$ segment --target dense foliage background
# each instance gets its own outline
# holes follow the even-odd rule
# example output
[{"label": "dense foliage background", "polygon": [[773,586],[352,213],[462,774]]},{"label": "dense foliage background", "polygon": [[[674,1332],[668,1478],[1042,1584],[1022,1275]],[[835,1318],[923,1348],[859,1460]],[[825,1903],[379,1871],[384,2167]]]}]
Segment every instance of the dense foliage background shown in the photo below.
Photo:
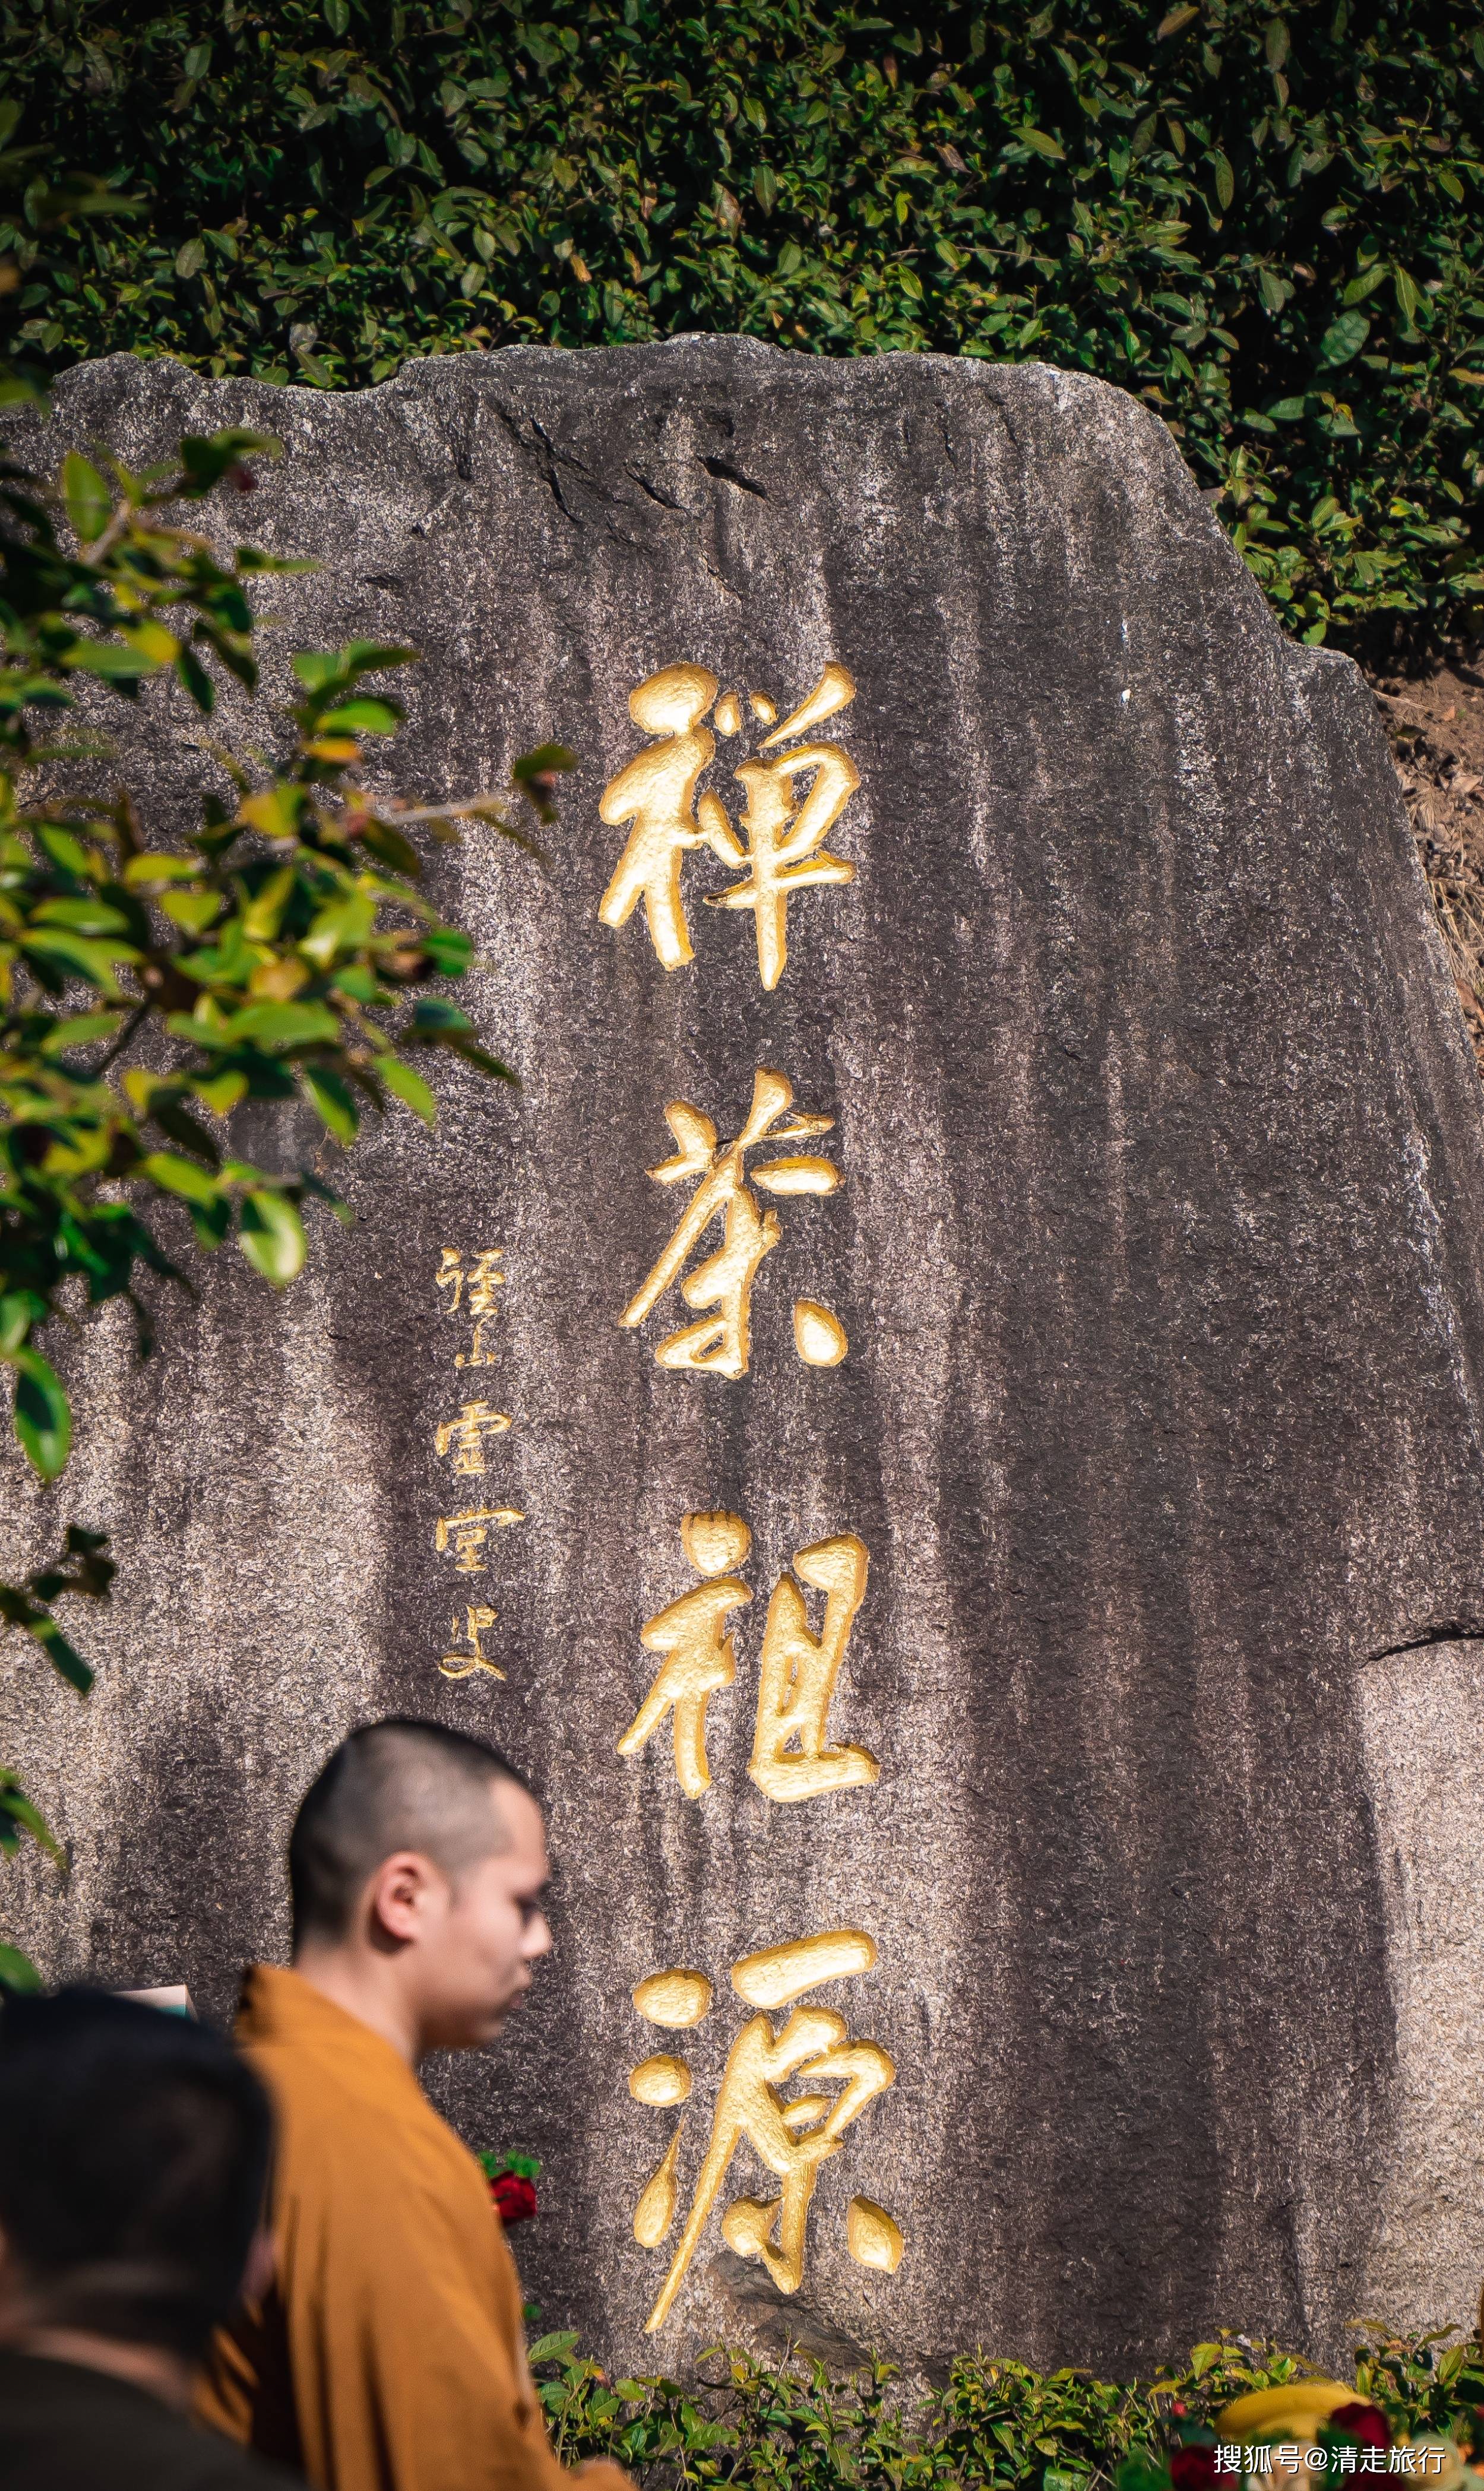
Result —
[{"label": "dense foliage background", "polygon": [[[1195,2347],[1187,2360],[1140,2385],[1110,2383],[1067,2367],[1049,2374],[975,2353],[953,2360],[946,2386],[922,2399],[913,2397],[879,2362],[841,2382],[817,2363],[795,2360],[773,2366],[742,2353],[706,2355],[692,2379],[610,2379],[566,2332],[541,2338],[530,2350],[553,2444],[566,2464],[605,2456],[624,2466],[642,2491],[703,2491],[703,2486],[738,2485],[738,2491],[1097,2491],[1164,2477],[1165,2491],[1216,2491],[1213,2425],[1225,2406],[1238,2395],[1313,2375],[1308,2362],[1231,2333]],[[1453,2446],[1443,2473],[1426,2476],[1436,2491],[1479,2491],[1477,2467],[1484,2443],[1484,2346],[1447,2331],[1397,2338],[1370,2328],[1353,2354],[1356,2394],[1377,2404],[1397,2440],[1447,2437]]]},{"label": "dense foliage background", "polygon": [[1158,408],[1287,622],[1305,635],[1423,647],[1484,623],[1478,487],[1484,481],[1484,248],[1480,218],[1484,22],[1478,3],[1351,5],[1351,0],[1184,0],[1167,11],[1112,0],[890,13],[783,0],[557,0],[539,15],[511,0],[186,0],[167,10],[115,0],[0,0],[0,95],[20,107],[17,135],[134,196],[140,213],[38,236],[21,208],[0,247],[19,257],[23,280],[0,310],[51,364],[126,348],[173,353],[210,369],[343,387],[383,379],[407,356],[524,340],[610,345],[687,330],[742,330],[833,355],[904,348],[1048,361],[1102,374]]}]

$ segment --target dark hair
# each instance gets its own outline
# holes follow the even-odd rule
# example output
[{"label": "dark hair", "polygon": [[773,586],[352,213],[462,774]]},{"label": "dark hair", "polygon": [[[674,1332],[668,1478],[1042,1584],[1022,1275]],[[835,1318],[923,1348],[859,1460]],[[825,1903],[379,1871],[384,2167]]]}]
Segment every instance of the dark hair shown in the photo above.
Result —
[{"label": "dark hair", "polygon": [[347,1934],[359,1895],[383,1861],[401,1849],[421,1852],[450,1876],[507,1844],[504,1829],[490,1803],[493,1784],[504,1779],[529,1791],[525,1777],[497,1748],[480,1739],[425,1719],[392,1717],[355,1730],[331,1755],[300,1805],[290,1839],[288,1859],[295,1948],[310,1933],[337,1941]]},{"label": "dark hair", "polygon": [[185,2017],[80,1986],[48,1997],[9,1996],[0,2014],[0,2221],[35,2321],[167,2348],[194,2359],[236,2302],[253,2233],[261,2216],[272,2137],[269,2100],[257,2080],[223,2039]]}]

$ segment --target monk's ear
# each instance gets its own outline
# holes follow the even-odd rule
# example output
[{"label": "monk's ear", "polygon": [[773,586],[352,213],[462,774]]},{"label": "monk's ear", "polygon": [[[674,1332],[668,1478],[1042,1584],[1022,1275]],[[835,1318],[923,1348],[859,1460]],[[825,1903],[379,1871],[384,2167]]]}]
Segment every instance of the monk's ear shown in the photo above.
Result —
[{"label": "monk's ear", "polygon": [[439,1892],[446,1891],[447,1882],[427,1857],[409,1850],[391,1855],[377,1869],[366,1890],[365,1911],[372,1944],[401,1946],[414,1942],[426,1928],[429,1906]]}]

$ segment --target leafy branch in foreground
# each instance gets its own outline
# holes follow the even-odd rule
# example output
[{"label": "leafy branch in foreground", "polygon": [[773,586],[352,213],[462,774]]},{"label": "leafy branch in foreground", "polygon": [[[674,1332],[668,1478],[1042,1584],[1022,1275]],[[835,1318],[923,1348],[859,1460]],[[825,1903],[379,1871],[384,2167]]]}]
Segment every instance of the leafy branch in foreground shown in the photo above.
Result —
[{"label": "leafy branch in foreground", "polygon": [[[147,1353],[152,1330],[139,1276],[185,1280],[157,1216],[183,1209],[203,1250],[232,1239],[264,1279],[284,1286],[304,1266],[306,1199],[350,1217],[335,1191],[309,1169],[265,1170],[231,1148],[230,1117],[243,1101],[307,1102],[336,1143],[353,1144],[364,1110],[398,1100],[431,1124],[436,1104],[422,1069],[441,1050],[491,1078],[514,1077],[480,1043],[469,1017],[437,987],[470,968],[474,945],[422,894],[419,835],[450,841],[473,819],[540,853],[499,796],[416,806],[368,784],[366,743],[397,732],[402,705],[366,680],[410,661],[413,651],[364,641],[293,658],[299,692],[282,759],[250,767],[208,742],[224,792],[203,796],[199,827],[177,838],[154,836],[133,795],[24,794],[27,772],[99,747],[42,740],[83,678],[137,702],[152,679],[170,674],[203,716],[215,708],[214,666],[257,691],[249,579],[307,568],[239,546],[228,560],[163,513],[227,484],[251,488],[249,458],[277,447],[258,435],[232,431],[186,439],[170,467],[141,475],[69,455],[58,493],[11,464],[0,471],[0,1363],[14,1370],[14,1430],[34,1470],[47,1481],[66,1467],[73,1429],[68,1392],[37,1337],[52,1320],[127,1297]],[[106,1537],[72,1527],[64,1559],[0,1590],[0,1618],[31,1636],[69,1683],[85,1694],[93,1675],[51,1614],[62,1595],[108,1596]],[[11,1773],[0,1773],[0,1852],[27,1836],[55,1851],[48,1828]],[[512,784],[545,822],[567,752],[548,745],[516,762]],[[24,1977],[24,1958],[4,1950],[0,1979]]]}]

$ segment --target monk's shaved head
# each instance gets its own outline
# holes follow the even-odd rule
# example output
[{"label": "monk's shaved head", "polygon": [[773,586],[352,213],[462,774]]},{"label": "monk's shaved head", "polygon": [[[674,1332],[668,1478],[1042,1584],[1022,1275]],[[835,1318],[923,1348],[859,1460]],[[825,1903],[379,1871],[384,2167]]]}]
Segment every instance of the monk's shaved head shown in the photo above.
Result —
[{"label": "monk's shaved head", "polygon": [[489,1744],[433,1722],[394,1717],[355,1731],[335,1750],[302,1802],[289,1843],[294,1948],[307,1939],[338,1941],[349,1933],[359,1898],[381,1864],[399,1851],[421,1854],[451,1880],[476,1862],[509,1847],[509,1836],[499,1802],[502,1783],[529,1789],[522,1774]]}]

